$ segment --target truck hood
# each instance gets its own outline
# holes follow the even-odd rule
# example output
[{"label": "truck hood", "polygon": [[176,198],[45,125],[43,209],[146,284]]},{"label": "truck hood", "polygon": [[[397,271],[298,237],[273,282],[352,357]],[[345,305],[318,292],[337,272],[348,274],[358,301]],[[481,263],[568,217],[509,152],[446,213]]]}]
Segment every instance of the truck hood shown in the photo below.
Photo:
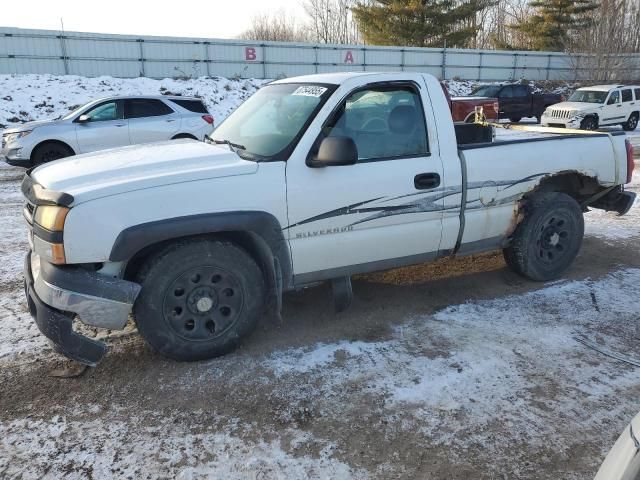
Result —
[{"label": "truck hood", "polygon": [[259,167],[256,162],[243,160],[226,146],[212,145],[193,140],[185,139],[106,150],[62,159],[36,168],[31,174],[33,180],[47,189],[70,194],[74,197],[74,205],[101,197],[137,190],[190,181],[255,173]]},{"label": "truck hood", "polygon": [[601,104],[590,103],[584,102],[562,102],[553,105],[547,108],[555,110],[566,111],[593,111],[602,108]]},{"label": "truck hood", "polygon": [[43,126],[54,126],[62,123],[62,120],[43,120],[41,121],[35,121],[23,123],[17,126],[8,128],[3,131],[3,134],[15,133],[28,130],[32,130],[38,127]]}]

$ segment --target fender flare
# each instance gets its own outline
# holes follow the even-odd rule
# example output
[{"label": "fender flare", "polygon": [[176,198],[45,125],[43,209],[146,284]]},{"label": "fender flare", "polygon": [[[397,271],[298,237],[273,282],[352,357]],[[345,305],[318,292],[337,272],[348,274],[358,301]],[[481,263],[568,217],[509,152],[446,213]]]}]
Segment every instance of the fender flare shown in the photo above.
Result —
[{"label": "fender flare", "polygon": [[[260,256],[259,260],[264,261],[265,253],[270,253],[277,262],[269,262],[273,267],[270,272],[265,272],[270,278],[280,278],[285,289],[290,285],[292,277],[291,259],[288,244],[284,237],[280,223],[273,215],[262,211],[235,211],[227,212],[200,214],[171,218],[149,222],[129,227],[120,232],[113,245],[108,259],[113,262],[124,262],[128,261],[144,248],[166,241],[192,236],[230,232],[238,232],[249,233],[264,248],[258,248],[256,254]],[[277,266],[281,272],[275,271]]]}]

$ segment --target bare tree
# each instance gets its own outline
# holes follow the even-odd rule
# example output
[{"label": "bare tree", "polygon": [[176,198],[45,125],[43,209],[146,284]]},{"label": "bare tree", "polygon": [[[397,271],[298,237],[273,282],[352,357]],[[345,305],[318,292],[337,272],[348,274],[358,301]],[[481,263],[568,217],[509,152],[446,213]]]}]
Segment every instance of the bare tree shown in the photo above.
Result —
[{"label": "bare tree", "polygon": [[295,17],[288,15],[283,9],[273,13],[264,12],[252,17],[251,24],[249,28],[238,37],[249,40],[299,42],[313,41],[307,26],[298,26]]},{"label": "bare tree", "polygon": [[590,27],[579,32],[573,39],[569,48],[575,79],[584,79],[598,81],[618,81],[635,79],[639,75],[640,29],[640,6],[637,0],[602,0],[600,6],[594,11],[589,14]]},{"label": "bare tree", "polygon": [[354,44],[361,43],[360,37],[357,26],[352,15],[351,8],[356,4],[356,0],[303,0],[302,5],[310,20],[310,27],[315,41],[319,43],[344,44]]},{"label": "bare tree", "polygon": [[519,49],[526,49],[530,48],[527,38],[520,32],[509,27],[511,26],[520,23],[531,15],[531,8],[529,4],[529,0],[498,0],[481,12],[479,21],[481,28],[478,33],[477,40],[477,48]]}]

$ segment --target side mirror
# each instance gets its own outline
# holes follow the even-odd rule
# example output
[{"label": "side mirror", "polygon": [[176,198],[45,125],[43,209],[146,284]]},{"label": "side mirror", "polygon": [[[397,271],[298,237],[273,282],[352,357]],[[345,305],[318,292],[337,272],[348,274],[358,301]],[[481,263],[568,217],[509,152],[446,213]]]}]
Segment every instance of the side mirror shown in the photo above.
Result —
[{"label": "side mirror", "polygon": [[80,123],[86,123],[90,121],[92,119],[86,114],[84,114],[79,117],[78,116],[77,122]]},{"label": "side mirror", "polygon": [[357,147],[353,139],[349,137],[337,137],[328,137],[323,139],[320,145],[318,153],[315,158],[308,158],[306,164],[312,168],[320,168],[328,166],[342,166],[353,165],[357,163],[358,157]]}]

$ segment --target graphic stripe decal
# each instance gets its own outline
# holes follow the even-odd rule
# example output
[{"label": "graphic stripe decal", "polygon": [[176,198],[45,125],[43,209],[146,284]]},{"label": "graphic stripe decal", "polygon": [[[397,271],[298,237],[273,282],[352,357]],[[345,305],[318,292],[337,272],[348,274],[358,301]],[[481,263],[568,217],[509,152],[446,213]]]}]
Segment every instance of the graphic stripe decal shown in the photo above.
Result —
[{"label": "graphic stripe decal", "polygon": [[[459,204],[453,205],[443,205],[437,202],[451,196],[462,193],[462,185],[436,188],[427,192],[418,192],[392,197],[379,197],[353,204],[310,217],[284,228],[283,230],[325,219],[346,215],[369,213],[374,213],[365,218],[356,221],[347,226],[353,226],[385,217],[415,213],[421,213],[441,211],[448,211],[461,208]],[[497,192],[503,192],[517,185],[529,182],[548,175],[550,173],[538,173],[516,180],[507,180],[490,183],[496,187],[500,187]],[[490,206],[502,205],[517,200],[522,193],[519,192],[509,196],[493,202],[489,205],[482,205],[479,198],[467,201],[466,208],[472,210]],[[395,205],[385,205],[367,206],[375,202],[386,203],[405,198],[416,197],[423,196],[423,198],[412,198],[406,203]],[[492,181],[476,181],[468,184],[467,190],[477,190],[486,186]]]}]

